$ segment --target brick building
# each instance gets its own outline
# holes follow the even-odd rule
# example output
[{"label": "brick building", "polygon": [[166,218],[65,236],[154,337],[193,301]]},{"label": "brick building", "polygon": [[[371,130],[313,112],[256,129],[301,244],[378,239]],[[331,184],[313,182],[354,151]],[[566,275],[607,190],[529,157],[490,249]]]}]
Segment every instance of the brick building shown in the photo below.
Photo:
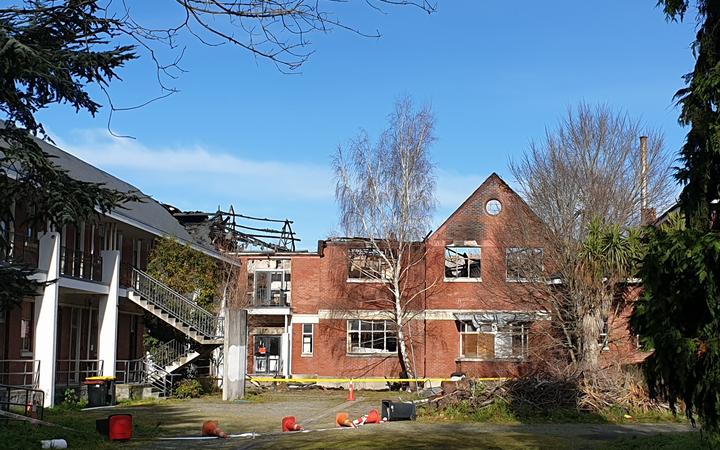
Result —
[{"label": "brick building", "polygon": [[[417,310],[408,328],[410,358],[418,376],[437,377],[457,372],[486,377],[514,376],[522,371],[534,349],[546,344],[538,341],[551,320],[527,286],[534,281],[524,273],[522,262],[532,261],[541,265],[544,252],[540,229],[543,225],[526,204],[498,175],[492,174],[438,229],[417,245],[424,253],[423,261],[412,269],[420,296],[413,307]],[[248,374],[280,374],[284,376],[355,377],[396,377],[401,375],[397,355],[397,344],[389,314],[372,301],[388,295],[384,283],[364,276],[359,264],[379,267],[380,263],[367,256],[357,264],[352,253],[366,246],[365,240],[357,238],[336,238],[319,242],[317,253],[243,254],[241,265],[248,271],[247,302],[250,307]],[[621,317],[611,325],[613,350],[626,352],[633,349],[625,318]]]},{"label": "brick building", "polygon": [[[224,340],[223,317],[198,307],[187,294],[174,292],[144,272],[157,237],[172,237],[219,261],[240,267],[243,296],[228,299],[230,305],[249,310],[247,373],[254,375],[377,378],[402,376],[397,356],[398,341],[391,316],[381,302],[388,297],[387,285],[368,273],[383,274],[383,263],[362,238],[334,238],[320,241],[316,252],[287,251],[286,247],[226,254],[217,251],[207,232],[212,215],[174,211],[149,198],[101,216],[91,223],[34,229],[23,221],[26,205],[16,205],[13,223],[0,223],[0,232],[13,244],[8,255],[0,254],[0,263],[9,258],[38,268],[37,278],[50,283],[34,297],[23,299],[21,306],[0,315],[0,382],[36,387],[45,391],[45,403],[50,406],[66,387],[78,386],[89,375],[116,375],[120,382],[151,385],[164,390],[171,375],[198,358],[218,350]],[[528,287],[539,281],[526,271],[527,263],[543,267],[542,223],[519,196],[494,173],[433,232],[411,249],[422,256],[409,273],[408,294],[414,296],[406,329],[409,359],[419,377],[445,377],[454,372],[483,377],[514,376],[526,369],[533,353],[547,344],[541,339],[551,320]],[[44,142],[42,148],[76,179],[101,183],[124,192],[140,190]],[[636,341],[627,331],[628,307],[607,323],[605,361],[637,361]],[[144,317],[152,316],[183,334],[186,340],[162,343],[148,361],[143,343]],[[624,294],[630,299],[636,297],[640,287],[636,283]]]}]

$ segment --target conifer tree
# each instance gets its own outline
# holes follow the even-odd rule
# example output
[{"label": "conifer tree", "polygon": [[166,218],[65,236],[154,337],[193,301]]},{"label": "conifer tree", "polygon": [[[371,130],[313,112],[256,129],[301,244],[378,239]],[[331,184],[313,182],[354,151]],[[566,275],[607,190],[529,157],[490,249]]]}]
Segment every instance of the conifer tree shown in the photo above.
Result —
[{"label": "conifer tree", "polygon": [[668,400],[673,407],[680,401],[684,403],[687,416],[695,423],[695,415],[699,418],[711,443],[720,444],[720,221],[718,217],[720,188],[720,2],[713,0],[697,0],[694,6],[690,0],[659,0],[658,5],[662,6],[669,20],[683,20],[690,7],[697,6],[698,31],[692,46],[697,59],[694,70],[685,76],[686,86],[675,95],[681,108],[680,123],[690,127],[686,141],[680,152],[681,167],[676,170],[676,178],[683,186],[679,204],[680,213],[672,216],[659,228],[647,230],[647,251],[641,271],[646,293],[637,303],[632,322],[635,329],[654,351],[644,364],[651,395]]}]

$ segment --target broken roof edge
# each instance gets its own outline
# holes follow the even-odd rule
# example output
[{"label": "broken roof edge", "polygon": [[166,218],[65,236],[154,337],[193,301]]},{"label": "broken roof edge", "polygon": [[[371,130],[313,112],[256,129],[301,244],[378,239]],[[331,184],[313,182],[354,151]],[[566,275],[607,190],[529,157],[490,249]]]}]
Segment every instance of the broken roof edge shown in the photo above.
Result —
[{"label": "broken roof edge", "polygon": [[217,251],[200,245],[195,242],[170,234],[138,220],[130,218],[119,213],[115,210],[104,213],[105,216],[126,224],[137,228],[159,237],[173,239],[186,245],[193,249],[213,258],[240,267],[240,262]]},{"label": "broken roof edge", "polygon": [[315,251],[305,250],[299,250],[292,252],[284,252],[262,251],[250,251],[228,252],[228,255],[232,255],[238,257],[256,256],[273,257],[281,257],[304,256],[319,256],[319,253]]},{"label": "broken roof edge", "polygon": [[[357,237],[330,237],[325,239],[321,240],[322,242],[335,243],[342,243],[365,242],[371,242],[373,241],[378,242],[395,241],[391,239],[381,238]],[[424,242],[424,240],[412,240],[406,242],[420,244]]]}]

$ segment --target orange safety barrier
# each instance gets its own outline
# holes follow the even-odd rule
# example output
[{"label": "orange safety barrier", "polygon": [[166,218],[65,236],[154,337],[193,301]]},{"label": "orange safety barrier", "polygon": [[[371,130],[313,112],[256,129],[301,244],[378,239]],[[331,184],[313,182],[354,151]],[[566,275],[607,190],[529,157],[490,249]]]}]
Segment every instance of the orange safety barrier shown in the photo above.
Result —
[{"label": "orange safety barrier", "polygon": [[202,428],[202,436],[215,436],[221,438],[227,439],[229,437],[223,430],[218,427],[218,421],[212,420],[203,422]]},{"label": "orange safety barrier", "polygon": [[296,423],[296,418],[293,416],[287,416],[282,419],[282,432],[302,431],[303,427],[300,424]]}]

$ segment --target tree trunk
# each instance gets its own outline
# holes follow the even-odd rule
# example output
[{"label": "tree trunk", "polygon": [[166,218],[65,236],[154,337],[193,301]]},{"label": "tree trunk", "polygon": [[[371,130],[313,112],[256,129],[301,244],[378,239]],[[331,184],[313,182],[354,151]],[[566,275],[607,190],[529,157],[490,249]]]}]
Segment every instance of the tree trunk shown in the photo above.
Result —
[{"label": "tree trunk", "polygon": [[396,324],[397,328],[397,335],[398,355],[401,368],[407,378],[415,378],[415,370],[411,363],[405,340],[404,326],[405,324],[403,319],[402,298],[398,289],[396,288],[394,295]]}]

